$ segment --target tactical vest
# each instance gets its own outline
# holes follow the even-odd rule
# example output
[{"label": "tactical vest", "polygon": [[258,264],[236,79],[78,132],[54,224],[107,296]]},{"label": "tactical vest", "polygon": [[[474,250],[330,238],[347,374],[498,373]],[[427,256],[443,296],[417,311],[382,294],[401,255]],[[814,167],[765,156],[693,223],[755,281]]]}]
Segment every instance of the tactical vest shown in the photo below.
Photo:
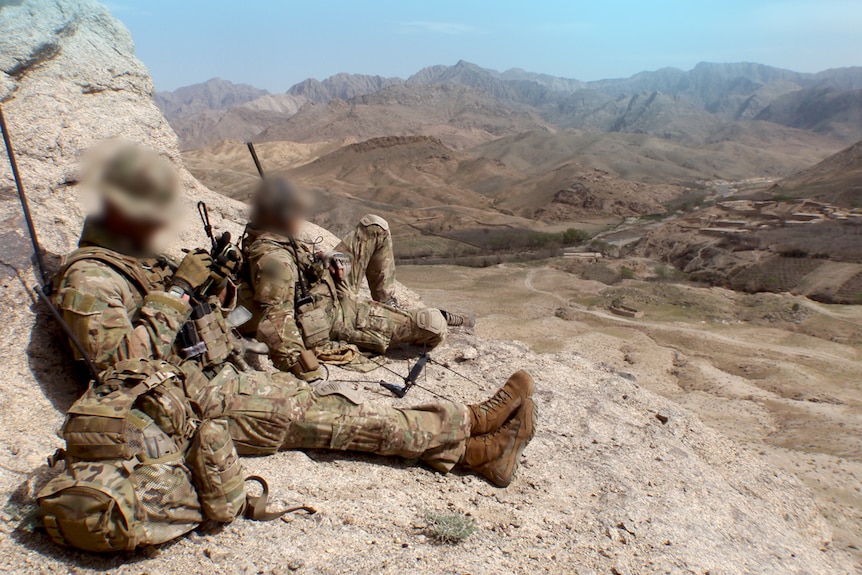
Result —
[{"label": "tactical vest", "polygon": [[[152,291],[164,291],[174,271],[166,258],[137,258],[97,246],[87,246],[78,249],[66,257],[53,282],[55,304],[61,309],[74,309],[82,306],[86,307],[85,302],[66,301],[80,295],[63,290],[65,276],[73,264],[83,261],[96,261],[106,265],[126,278],[135,288],[132,292],[138,309],[142,306],[146,295]],[[225,362],[235,350],[237,344],[226,321],[217,298],[213,296],[207,301],[195,304],[192,317],[182,330],[175,345],[175,352],[181,360],[193,359],[199,362],[203,368],[214,368]],[[233,294],[234,304],[237,297]]]},{"label": "tactical vest", "polygon": [[[326,267],[308,250],[294,248],[289,241],[280,241],[270,234],[265,238],[253,238],[248,230],[243,240],[244,261],[249,262],[245,244],[257,241],[265,242],[280,250],[285,250],[293,254],[299,276],[295,287],[294,304],[296,321],[302,333],[304,345],[309,349],[320,347],[329,342],[332,325],[332,318],[340,304],[335,283]],[[251,335],[255,333],[264,312],[254,300],[254,291],[246,263],[246,276],[240,291],[240,303],[253,312],[253,320],[244,325],[242,332]],[[309,296],[306,300],[304,292]]]},{"label": "tactical vest", "polygon": [[242,471],[225,420],[200,421],[186,396],[183,372],[168,363],[149,360],[128,360],[105,373],[102,384],[89,389],[69,410],[60,434],[66,441],[66,450],[55,455],[54,460],[65,459],[65,468],[36,495],[46,529],[54,541],[62,545],[95,552],[126,550],[169,541],[193,529],[206,518],[221,522],[230,522],[245,508],[246,500]]},{"label": "tactical vest", "polygon": [[299,281],[306,282],[308,299],[304,300],[302,290],[297,287],[295,301],[297,323],[301,329],[304,343],[308,349],[313,349],[324,345],[329,342],[332,325],[333,309],[339,305],[335,283],[326,267],[310,252],[297,250],[294,254],[300,276]]}]

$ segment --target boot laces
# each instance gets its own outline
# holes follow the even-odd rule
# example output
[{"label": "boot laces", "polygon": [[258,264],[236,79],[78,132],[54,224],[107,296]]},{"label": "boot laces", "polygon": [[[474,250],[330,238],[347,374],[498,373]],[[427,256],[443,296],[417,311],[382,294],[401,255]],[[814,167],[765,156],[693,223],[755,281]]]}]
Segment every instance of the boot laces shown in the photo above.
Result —
[{"label": "boot laces", "polygon": [[506,389],[502,389],[493,396],[478,406],[480,410],[487,413],[495,410],[505,405],[512,400],[512,396]]}]

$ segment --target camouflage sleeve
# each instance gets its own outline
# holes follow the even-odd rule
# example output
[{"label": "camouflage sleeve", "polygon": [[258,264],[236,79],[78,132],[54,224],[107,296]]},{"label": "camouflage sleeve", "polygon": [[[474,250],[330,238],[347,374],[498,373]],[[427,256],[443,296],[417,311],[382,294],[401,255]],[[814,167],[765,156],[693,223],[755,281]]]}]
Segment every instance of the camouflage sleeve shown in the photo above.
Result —
[{"label": "camouflage sleeve", "polygon": [[295,294],[298,272],[293,254],[286,250],[275,246],[264,244],[252,248],[249,253],[249,262],[251,279],[255,299],[264,311],[257,332],[257,338],[269,346],[271,359],[276,368],[283,371],[290,371],[298,361],[300,353],[305,349],[304,343],[295,316]]},{"label": "camouflage sleeve", "polygon": [[66,273],[56,298],[64,318],[85,347],[98,367],[104,369],[128,358],[163,358],[169,355],[177,333],[190,316],[191,310],[187,303],[165,293],[153,292],[146,296],[139,311],[132,288],[122,275],[101,262],[82,261],[73,265]]}]

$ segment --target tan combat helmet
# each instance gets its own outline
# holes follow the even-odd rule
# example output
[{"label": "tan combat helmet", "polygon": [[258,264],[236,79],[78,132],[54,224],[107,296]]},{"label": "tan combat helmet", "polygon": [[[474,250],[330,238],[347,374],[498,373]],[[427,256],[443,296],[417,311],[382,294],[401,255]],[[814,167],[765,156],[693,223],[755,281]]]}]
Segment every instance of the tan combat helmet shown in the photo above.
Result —
[{"label": "tan combat helmet", "polygon": [[177,172],[170,162],[153,151],[139,145],[124,142],[105,156],[103,161],[93,170],[85,183],[108,204],[117,209],[131,220],[158,223],[169,223],[177,214],[177,202],[179,195],[179,181]]},{"label": "tan combat helmet", "polygon": [[284,177],[269,176],[262,181],[252,197],[251,224],[252,228],[276,231],[280,230],[284,224],[291,220],[304,219],[312,208],[311,196],[304,190],[295,186]]}]

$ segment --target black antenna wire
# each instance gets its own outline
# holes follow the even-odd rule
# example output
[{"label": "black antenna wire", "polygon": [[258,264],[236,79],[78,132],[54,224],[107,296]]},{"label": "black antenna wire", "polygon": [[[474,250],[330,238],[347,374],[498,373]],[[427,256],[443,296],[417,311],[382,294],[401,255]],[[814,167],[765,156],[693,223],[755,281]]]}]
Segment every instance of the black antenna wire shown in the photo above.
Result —
[{"label": "black antenna wire", "polygon": [[5,118],[3,114],[2,107],[0,107],[0,129],[2,129],[3,138],[9,161],[18,193],[19,198],[24,214],[35,256],[43,284],[47,284],[50,278],[47,273],[43,258],[43,253],[35,231],[35,226],[32,217],[29,205],[20,176],[16,159],[11,142]]},{"label": "black antenna wire", "polygon": [[12,171],[34,252],[42,283],[36,290],[39,297],[46,305],[55,320],[63,332],[81,356],[91,374],[96,382],[100,382],[101,374],[85,347],[54,305],[50,299],[50,277],[47,272],[44,262],[42,249],[39,242],[29,205],[20,176],[14,152],[2,108],[0,106],[0,128]]}]

